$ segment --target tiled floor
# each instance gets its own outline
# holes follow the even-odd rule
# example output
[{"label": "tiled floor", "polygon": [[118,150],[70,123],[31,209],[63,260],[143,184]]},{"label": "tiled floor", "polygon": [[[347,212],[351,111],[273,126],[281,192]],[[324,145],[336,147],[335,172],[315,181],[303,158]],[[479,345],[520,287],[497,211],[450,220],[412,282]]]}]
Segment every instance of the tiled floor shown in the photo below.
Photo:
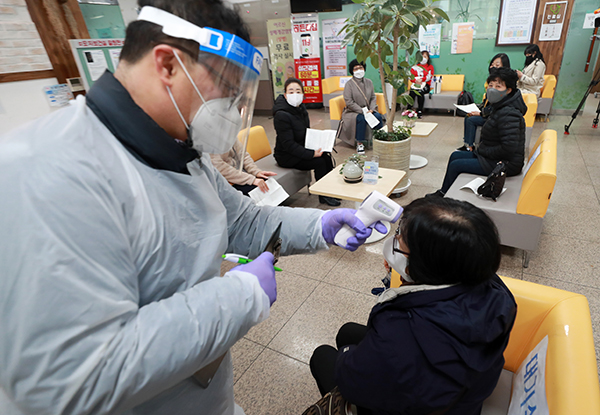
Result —
[{"label": "tiled floor", "polygon": [[[335,333],[342,324],[349,321],[365,323],[376,298],[369,293],[371,288],[380,285],[380,279],[385,275],[380,243],[364,246],[352,254],[336,246],[315,255],[302,255],[282,258],[279,263],[284,272],[278,273],[278,299],[272,308],[270,319],[253,328],[233,349],[236,399],[248,415],[273,414],[299,414],[320,397],[307,364],[314,349],[321,344],[334,344]],[[584,294],[590,303],[597,353],[600,358],[600,131],[589,128],[598,101],[590,97],[589,111],[578,117],[571,128],[571,135],[563,135],[563,126],[570,121],[570,116],[553,116],[548,123],[536,122],[532,142],[547,127],[559,132],[557,182],[545,220],[539,247],[532,255],[528,269],[521,268],[523,251],[504,247],[500,275],[509,276]],[[427,138],[413,137],[412,152],[427,157],[430,162],[425,168],[411,172],[412,185],[407,195],[396,199],[402,206],[440,187],[450,153],[462,143],[463,119],[449,115],[426,115],[425,120],[439,123],[437,129]],[[290,206],[327,208],[319,203],[317,196],[308,195],[306,189],[288,200]],[[309,110],[313,128],[329,128],[329,115],[322,110]],[[254,124],[264,126],[273,146],[275,137],[271,118],[255,117]],[[340,162],[353,153],[353,149],[340,144],[335,159]],[[342,201],[342,207],[355,207],[352,202]]]}]

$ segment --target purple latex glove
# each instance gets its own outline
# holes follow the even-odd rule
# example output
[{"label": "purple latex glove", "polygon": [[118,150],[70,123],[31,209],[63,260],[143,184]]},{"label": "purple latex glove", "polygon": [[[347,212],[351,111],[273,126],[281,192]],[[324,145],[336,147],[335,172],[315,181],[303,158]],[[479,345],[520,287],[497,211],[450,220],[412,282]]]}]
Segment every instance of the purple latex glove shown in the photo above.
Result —
[{"label": "purple latex glove", "polygon": [[335,236],[345,223],[356,232],[355,236],[348,239],[346,249],[350,251],[354,251],[365,242],[367,238],[371,235],[373,226],[379,233],[387,233],[387,228],[379,221],[372,226],[368,228],[355,216],[356,210],[352,209],[341,208],[326,212],[322,217],[322,228],[323,236],[327,243],[334,244],[334,240]]},{"label": "purple latex glove", "polygon": [[273,262],[274,258],[273,254],[269,252],[264,252],[251,262],[246,264],[239,265],[231,270],[234,270],[247,272],[256,276],[262,289],[266,293],[269,298],[271,306],[276,301],[277,295],[277,287]]}]

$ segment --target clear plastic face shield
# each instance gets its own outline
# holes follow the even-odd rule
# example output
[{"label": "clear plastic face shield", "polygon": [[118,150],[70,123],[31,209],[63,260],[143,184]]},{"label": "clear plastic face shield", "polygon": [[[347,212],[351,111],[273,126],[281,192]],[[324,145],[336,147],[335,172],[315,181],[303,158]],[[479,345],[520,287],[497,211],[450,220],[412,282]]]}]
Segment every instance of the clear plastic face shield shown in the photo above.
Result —
[{"label": "clear plastic face shield", "polygon": [[263,57],[261,53],[246,41],[230,33],[210,28],[202,28],[163,10],[148,6],[141,8],[138,19],[162,26],[162,32],[169,36],[196,41],[200,44],[198,62],[203,67],[210,78],[212,87],[200,90],[179,56],[175,55],[202,102],[193,119],[186,121],[169,89],[168,91],[180,117],[188,129],[188,135],[193,147],[200,152],[215,154],[223,154],[231,150],[239,136],[242,146],[235,146],[237,163],[240,168],[251,123]]}]

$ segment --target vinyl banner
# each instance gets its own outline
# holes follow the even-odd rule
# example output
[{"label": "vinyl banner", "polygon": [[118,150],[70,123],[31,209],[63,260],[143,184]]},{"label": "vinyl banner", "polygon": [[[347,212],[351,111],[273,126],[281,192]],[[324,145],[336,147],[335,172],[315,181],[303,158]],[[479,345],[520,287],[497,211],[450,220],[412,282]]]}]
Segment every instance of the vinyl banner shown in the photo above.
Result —
[{"label": "vinyl banner", "polygon": [[272,79],[274,95],[275,98],[284,93],[284,82],[289,78],[295,76],[294,56],[293,55],[291,22],[289,18],[284,18],[280,19],[267,20],[268,42],[270,60],[272,72]]},{"label": "vinyl banner", "polygon": [[321,73],[320,68],[320,50],[318,20],[317,14],[312,14],[295,14],[291,15],[293,47],[296,77],[302,81],[305,95],[304,103],[322,103]]},{"label": "vinyl banner", "polygon": [[347,57],[346,48],[341,46],[346,33],[341,30],[346,21],[345,17],[340,19],[330,19],[322,21],[322,30],[324,61],[325,78],[336,76],[347,76]]}]

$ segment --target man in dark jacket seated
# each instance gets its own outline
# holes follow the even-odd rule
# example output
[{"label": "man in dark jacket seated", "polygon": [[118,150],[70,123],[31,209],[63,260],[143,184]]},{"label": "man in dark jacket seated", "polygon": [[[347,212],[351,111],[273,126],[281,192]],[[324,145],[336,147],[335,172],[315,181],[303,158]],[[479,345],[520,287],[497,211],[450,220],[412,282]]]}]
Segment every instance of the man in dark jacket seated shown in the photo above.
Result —
[{"label": "man in dark jacket seated", "polygon": [[482,128],[480,145],[476,151],[454,151],[449,160],[444,180],[441,189],[430,195],[444,196],[460,173],[468,173],[486,176],[490,174],[498,162],[503,161],[506,165],[506,176],[514,176],[520,173],[524,165],[525,139],[526,124],[523,115],[527,112],[527,107],[516,85],[518,77],[514,70],[502,67],[492,72],[487,80],[488,86],[486,97],[492,107],[490,115]]},{"label": "man in dark jacket seated", "polygon": [[337,386],[342,396],[357,407],[359,415],[423,414],[480,415],[483,402],[494,390],[504,365],[504,353],[516,315],[516,304],[512,294],[496,274],[501,258],[499,238],[495,225],[483,211],[469,203],[446,198],[422,198],[412,202],[405,209],[395,236],[385,241],[383,251],[387,266],[397,271],[402,276],[402,286],[383,291],[371,312],[367,326],[349,322],[340,329],[336,339],[338,349],[325,345],[316,349],[310,361],[311,370],[323,395]]}]

